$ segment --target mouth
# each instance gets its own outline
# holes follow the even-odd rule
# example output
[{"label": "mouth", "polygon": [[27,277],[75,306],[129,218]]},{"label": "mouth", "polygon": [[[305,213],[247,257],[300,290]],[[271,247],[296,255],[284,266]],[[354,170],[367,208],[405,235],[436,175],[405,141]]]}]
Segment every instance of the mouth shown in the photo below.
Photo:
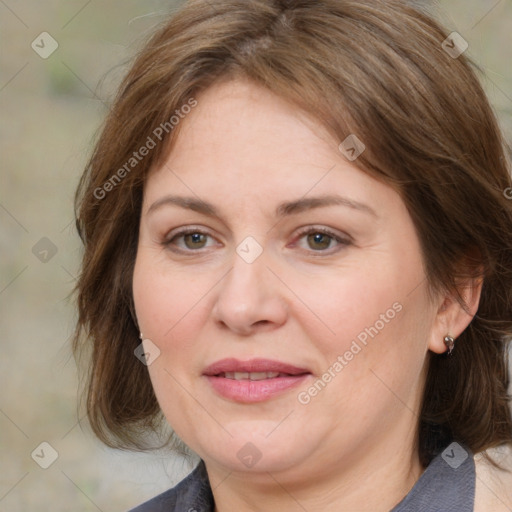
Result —
[{"label": "mouth", "polygon": [[204,370],[203,375],[207,380],[214,391],[222,397],[236,402],[247,403],[261,402],[285,393],[303,382],[312,373],[307,369],[274,360],[258,359],[243,361],[235,359],[224,359],[211,365]]},{"label": "mouth", "polygon": [[281,377],[285,377],[289,376],[289,374],[277,372],[223,372],[215,376],[219,377],[241,381],[241,380],[245,380],[258,381],[277,378]]}]

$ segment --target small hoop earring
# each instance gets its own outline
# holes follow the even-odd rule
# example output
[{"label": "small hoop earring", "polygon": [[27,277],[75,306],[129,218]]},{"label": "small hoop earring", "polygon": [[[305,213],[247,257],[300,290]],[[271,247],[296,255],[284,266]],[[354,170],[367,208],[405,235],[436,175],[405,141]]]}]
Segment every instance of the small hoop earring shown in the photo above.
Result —
[{"label": "small hoop earring", "polygon": [[455,341],[453,337],[449,335],[446,335],[444,338],[444,343],[448,350],[448,355],[451,355],[453,351],[455,345]]}]

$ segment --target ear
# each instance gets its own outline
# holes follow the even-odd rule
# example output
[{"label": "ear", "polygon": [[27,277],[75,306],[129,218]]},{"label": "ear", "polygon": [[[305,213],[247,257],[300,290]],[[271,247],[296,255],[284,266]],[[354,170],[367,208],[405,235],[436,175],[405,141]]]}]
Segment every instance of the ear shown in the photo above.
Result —
[{"label": "ear", "polygon": [[[447,348],[444,342],[444,337],[448,335],[457,339],[470,323],[478,309],[482,289],[483,279],[479,278],[477,279],[470,279],[466,281],[458,287],[458,292],[460,299],[457,296],[457,292],[447,292],[441,295],[437,301],[438,307],[436,316],[431,330],[428,347],[432,351],[438,354],[446,352]],[[461,298],[463,303],[459,303]]]}]

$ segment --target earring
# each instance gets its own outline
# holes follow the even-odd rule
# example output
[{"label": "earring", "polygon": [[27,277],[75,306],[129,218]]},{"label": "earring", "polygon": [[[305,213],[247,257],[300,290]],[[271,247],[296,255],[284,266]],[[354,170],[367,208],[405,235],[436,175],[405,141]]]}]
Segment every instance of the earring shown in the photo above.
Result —
[{"label": "earring", "polygon": [[444,343],[448,350],[448,355],[451,355],[453,351],[455,343],[455,341],[453,337],[449,335],[446,335],[444,338]]},{"label": "earring", "polygon": [[142,332],[141,332],[139,337],[142,341],[144,337]]}]

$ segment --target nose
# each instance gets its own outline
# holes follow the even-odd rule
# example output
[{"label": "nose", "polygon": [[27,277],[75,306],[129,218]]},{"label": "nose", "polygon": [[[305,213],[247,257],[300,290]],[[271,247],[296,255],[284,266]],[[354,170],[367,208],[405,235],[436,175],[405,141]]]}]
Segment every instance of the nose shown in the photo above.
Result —
[{"label": "nose", "polygon": [[216,323],[222,328],[227,329],[239,335],[247,336],[257,332],[270,331],[283,325],[287,321],[288,311],[286,300],[280,288],[281,283],[266,266],[265,259],[262,255],[254,262],[248,263],[235,253],[233,267],[222,281],[212,311]]}]

